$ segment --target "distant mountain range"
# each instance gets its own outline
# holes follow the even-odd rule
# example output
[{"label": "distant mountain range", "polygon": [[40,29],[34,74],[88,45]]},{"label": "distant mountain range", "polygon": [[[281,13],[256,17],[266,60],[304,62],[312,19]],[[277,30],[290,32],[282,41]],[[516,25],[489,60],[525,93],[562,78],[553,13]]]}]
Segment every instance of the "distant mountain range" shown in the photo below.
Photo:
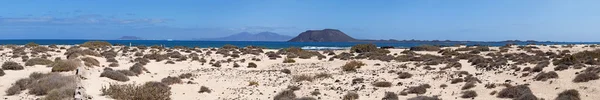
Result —
[{"label": "distant mountain range", "polygon": [[224,37],[216,38],[200,39],[198,40],[216,41],[287,41],[291,39],[292,38],[291,36],[276,34],[278,33],[268,32],[262,32],[254,34],[246,32],[241,32],[243,33],[240,33]]},{"label": "distant mountain range", "polygon": [[142,40],[144,39],[139,37],[133,36],[123,36],[117,39],[120,40]]}]

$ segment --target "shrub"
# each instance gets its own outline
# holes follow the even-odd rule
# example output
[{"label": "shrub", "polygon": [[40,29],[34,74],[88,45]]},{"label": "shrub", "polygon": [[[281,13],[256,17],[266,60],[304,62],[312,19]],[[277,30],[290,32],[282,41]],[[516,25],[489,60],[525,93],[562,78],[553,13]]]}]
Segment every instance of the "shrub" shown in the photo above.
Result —
[{"label": "shrub", "polygon": [[517,86],[509,86],[504,89],[503,89],[499,92],[498,93],[497,97],[500,98],[512,98],[518,100],[537,100],[535,99],[517,99],[520,98],[530,98],[532,96],[535,98],[538,98],[532,95],[532,92],[528,86],[524,85],[519,85]]},{"label": "shrub", "polygon": [[111,70],[105,70],[101,73],[100,77],[106,77],[114,80],[123,82],[131,80],[125,75],[125,74]]},{"label": "shrub", "polygon": [[131,67],[129,69],[130,71],[135,73],[137,75],[141,74],[145,71],[148,72],[148,71],[142,64],[138,63],[135,64]]},{"label": "shrub", "polygon": [[475,83],[476,82],[469,82],[465,83],[465,85],[460,89],[464,90],[472,88],[476,86]]},{"label": "shrub", "polygon": [[399,72],[398,74],[398,78],[403,79],[411,78],[413,75],[407,72]]},{"label": "shrub", "polygon": [[283,61],[283,63],[295,63],[295,60],[292,58],[285,58]]},{"label": "shrub", "polygon": [[110,64],[109,63],[109,67],[118,67],[119,65],[120,64],[114,62]]},{"label": "shrub", "polygon": [[84,65],[89,67],[98,66],[100,65],[100,63],[97,59],[89,57],[84,57],[86,58],[81,58],[82,61],[84,61]]},{"label": "shrub", "polygon": [[303,97],[294,99],[295,100],[318,100],[316,98],[310,97]]},{"label": "shrub", "polygon": [[410,50],[413,51],[437,51],[441,50],[439,46],[425,45],[421,45],[419,46],[411,47]]},{"label": "shrub", "polygon": [[415,97],[407,99],[408,100],[443,100],[438,98],[439,97],[432,97],[422,96],[419,96]]},{"label": "shrub", "polygon": [[113,57],[112,58],[108,58],[107,57],[106,62],[118,63],[118,61]]},{"label": "shrub", "polygon": [[472,90],[470,90],[462,92],[461,98],[472,98],[477,97],[477,93],[476,92]]},{"label": "shrub", "polygon": [[568,65],[560,64],[561,65],[557,65],[554,69],[556,71],[560,71],[568,69],[570,67]]},{"label": "shrub", "polygon": [[569,89],[571,90],[566,90],[558,94],[558,97],[554,100],[581,100],[580,95],[577,90],[573,89]]},{"label": "shrub", "polygon": [[7,61],[2,64],[2,69],[5,70],[23,70],[24,68],[24,67],[16,62],[12,61]]},{"label": "shrub", "polygon": [[25,47],[35,47],[39,46],[39,44],[32,42],[28,42],[30,43],[25,44]]},{"label": "shrub", "polygon": [[4,76],[5,74],[4,70],[0,69],[0,76]]},{"label": "shrub", "polygon": [[46,96],[41,99],[43,100],[71,100],[75,99],[73,97],[73,93],[77,92],[76,91],[76,87],[72,86],[74,87],[66,88],[61,88],[55,89],[51,91],[49,91],[49,92]]},{"label": "shrub", "polygon": [[396,94],[393,92],[385,92],[385,94],[383,98],[381,99],[384,100],[399,100],[397,94]]},{"label": "shrub", "polygon": [[199,89],[199,93],[211,93],[211,91],[208,87],[204,86],[201,86],[200,91]]},{"label": "shrub", "polygon": [[257,68],[257,65],[255,63],[252,62],[248,63],[247,69],[248,68]]},{"label": "shrub", "polygon": [[287,69],[282,69],[281,72],[287,74],[291,74],[291,70]]},{"label": "shrub", "polygon": [[228,44],[225,45],[220,48],[225,49],[238,49],[238,47],[234,45]]},{"label": "shrub", "polygon": [[348,93],[344,95],[342,100],[358,100],[359,99],[359,95],[355,92],[348,92]]},{"label": "shrub", "polygon": [[102,95],[106,95],[114,99],[121,100],[170,100],[171,91],[169,90],[171,89],[168,85],[158,82],[146,82],[144,85],[138,86],[131,84],[117,85],[119,84],[110,84],[108,88],[104,87],[102,87],[101,92],[102,90]]},{"label": "shrub", "polygon": [[40,65],[49,65],[53,63],[53,61],[47,59],[41,58],[35,58],[27,60],[27,63],[26,61],[25,66],[29,66]]},{"label": "shrub", "polygon": [[182,83],[182,80],[178,77],[174,77],[168,76],[168,77],[161,79],[161,82],[167,85],[177,84],[178,83]]},{"label": "shrub", "polygon": [[381,82],[377,82],[373,83],[373,86],[378,87],[391,87],[392,85],[392,83],[391,82],[387,82],[383,81]]},{"label": "shrub", "polygon": [[249,81],[249,85],[247,86],[258,86],[260,84],[256,81]]},{"label": "shrub", "polygon": [[540,73],[533,78],[537,81],[545,81],[552,78],[558,78],[558,74],[556,72],[552,71],[545,73],[544,72]]},{"label": "shrub", "polygon": [[332,75],[328,73],[322,72],[323,73],[319,73],[314,76],[314,78],[320,79],[323,78],[331,78],[332,76]]},{"label": "shrub", "polygon": [[294,100],[295,97],[296,99],[296,96],[294,92],[295,91],[290,90],[287,90],[283,91],[277,94],[274,98],[274,100]]},{"label": "shrub", "polygon": [[419,86],[410,87],[406,90],[404,90],[408,93],[413,94],[423,94],[427,92],[427,91],[426,89],[430,87],[427,85],[421,85]]},{"label": "shrub", "polygon": [[378,49],[376,45],[372,44],[357,44],[353,46],[352,46],[350,50],[357,53],[369,52],[376,51]]},{"label": "shrub", "polygon": [[80,45],[81,47],[96,48],[104,47],[108,46],[112,46],[113,45],[108,42],[104,41],[88,41]]},{"label": "shrub", "polygon": [[47,74],[43,74],[40,78],[35,79],[31,81],[31,84],[27,85],[29,92],[27,93],[39,96],[48,94],[49,92],[54,90],[57,89],[64,88],[71,89],[75,89],[75,84],[77,81],[75,77],[76,76],[63,76],[58,73],[51,73]]},{"label": "shrub", "polygon": [[341,67],[343,71],[357,71],[358,67],[359,69],[360,67],[366,65],[362,62],[358,61],[352,61],[348,62],[344,65]]},{"label": "shrub", "polygon": [[583,82],[587,82],[591,80],[596,80],[600,78],[597,74],[588,72],[584,72],[584,73],[579,74],[574,78],[573,82],[578,83]]},{"label": "shrub", "polygon": [[457,83],[464,82],[464,79],[462,78],[455,78],[451,80],[451,84],[456,84]]},{"label": "shrub", "polygon": [[129,70],[117,70],[115,71],[123,74],[127,76],[136,76],[137,74]]},{"label": "shrub", "polygon": [[183,79],[187,79],[192,77],[195,76],[191,73],[186,73],[179,75],[179,78]]},{"label": "shrub", "polygon": [[76,69],[81,65],[80,61],[74,60],[58,60],[60,61],[55,61],[52,65],[51,63],[52,71],[53,72],[57,72],[72,71]]},{"label": "shrub", "polygon": [[165,64],[174,64],[176,63],[170,60],[168,61],[166,61]]},{"label": "shrub", "polygon": [[292,80],[294,80],[296,82],[307,81],[312,82],[313,81],[313,77],[309,75],[305,74],[301,74],[303,75],[294,75]]}]

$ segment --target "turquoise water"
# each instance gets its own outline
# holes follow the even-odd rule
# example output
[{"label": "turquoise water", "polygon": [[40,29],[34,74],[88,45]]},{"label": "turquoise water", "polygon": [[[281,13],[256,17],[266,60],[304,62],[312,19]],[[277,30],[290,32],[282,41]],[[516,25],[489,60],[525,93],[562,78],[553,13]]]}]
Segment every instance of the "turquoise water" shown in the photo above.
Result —
[{"label": "turquoise water", "polygon": [[[255,41],[183,41],[151,40],[101,40],[116,44],[131,45],[135,46],[140,45],[150,46],[155,45],[163,45],[169,47],[175,46],[200,47],[220,47],[226,44],[230,44],[238,46],[258,46],[275,49],[279,48],[296,47],[302,47],[306,49],[313,48],[341,48],[350,47],[356,44],[363,44],[369,42],[277,42]],[[503,46],[509,42],[392,42],[394,43],[372,43],[378,46],[408,47],[409,47],[427,44],[430,45],[444,45],[449,46],[457,44],[476,45],[499,46]],[[23,45],[32,42],[43,45],[57,44],[58,45],[66,45],[81,44],[85,42],[91,40],[46,40],[35,39],[31,40],[0,40],[0,44],[10,44]],[[600,42],[534,42],[536,44],[562,44],[560,45],[569,44],[600,44]],[[528,44],[533,42],[510,42],[511,43],[522,45]]]}]

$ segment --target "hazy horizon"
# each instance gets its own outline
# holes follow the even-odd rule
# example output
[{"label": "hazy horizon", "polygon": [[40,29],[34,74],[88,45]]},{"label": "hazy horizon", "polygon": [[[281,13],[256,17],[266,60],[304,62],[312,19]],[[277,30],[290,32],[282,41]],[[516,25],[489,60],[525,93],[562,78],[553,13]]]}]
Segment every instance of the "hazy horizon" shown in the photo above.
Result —
[{"label": "hazy horizon", "polygon": [[500,41],[507,40],[533,40],[544,41],[597,42],[596,37],[600,37],[600,29],[594,27],[600,25],[600,12],[596,6],[600,1],[588,0],[569,1],[557,0],[530,0],[526,1],[514,0],[490,1],[473,0],[451,1],[443,0],[391,1],[315,0],[263,0],[241,1],[218,1],[214,0],[200,1],[120,1],[114,0],[92,1],[76,1],[54,0],[41,1],[31,0],[21,0],[19,1],[2,1],[0,13],[0,39],[98,39],[107,40],[114,39],[124,36],[135,36],[147,39],[168,39],[185,40],[222,37],[243,32],[256,33],[267,31],[289,36],[295,36],[307,30],[338,29],[357,39],[436,40]]}]

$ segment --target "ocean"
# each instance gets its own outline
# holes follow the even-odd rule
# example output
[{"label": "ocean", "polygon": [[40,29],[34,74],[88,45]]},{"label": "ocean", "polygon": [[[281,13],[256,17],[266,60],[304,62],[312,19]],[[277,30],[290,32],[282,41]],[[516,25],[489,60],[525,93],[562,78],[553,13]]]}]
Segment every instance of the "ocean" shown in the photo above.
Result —
[{"label": "ocean", "polygon": [[[247,46],[258,46],[273,49],[285,48],[292,47],[300,47],[304,49],[341,49],[348,48],[354,45],[359,44],[364,44],[369,42],[285,42],[251,41],[202,41],[180,40],[99,40],[102,41],[106,41],[115,44],[130,45],[135,46],[142,45],[146,46],[161,45],[168,47],[178,46],[197,47],[220,47],[224,45],[229,44],[238,46],[242,47]],[[556,44],[560,45],[573,44],[600,44],[600,42],[448,42],[444,41],[434,42],[429,41],[425,42],[382,42],[372,43],[378,46],[391,46],[401,48],[405,48],[422,45],[441,45],[450,46],[458,44],[473,45],[499,46],[503,46],[508,43],[514,43],[520,45],[524,45],[532,43],[539,44],[544,44],[551,45]],[[37,39],[24,39],[20,40],[0,40],[0,44],[4,45],[8,44],[23,45],[32,42],[42,45],[48,45],[52,44],[61,45],[68,45],[81,44],[87,41],[94,41],[92,40],[71,40]]]}]

